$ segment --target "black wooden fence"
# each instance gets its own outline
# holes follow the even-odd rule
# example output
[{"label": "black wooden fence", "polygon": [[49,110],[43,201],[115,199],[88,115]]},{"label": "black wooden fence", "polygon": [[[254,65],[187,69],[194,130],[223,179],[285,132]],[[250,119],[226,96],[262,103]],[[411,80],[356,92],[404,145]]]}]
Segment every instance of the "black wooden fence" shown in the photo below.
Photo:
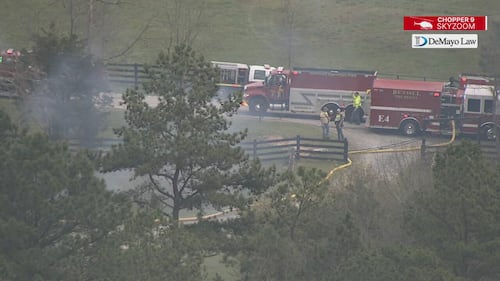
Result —
[{"label": "black wooden fence", "polygon": [[[477,144],[480,146],[482,155],[487,159],[492,161],[494,163],[500,163],[500,152],[495,142],[493,141],[477,141]],[[421,150],[421,154],[422,158],[428,157],[433,155],[438,152],[444,152],[448,146],[442,146],[438,147],[432,146],[428,146],[425,139],[422,139]]]},{"label": "black wooden fence", "polygon": [[144,82],[146,78],[144,66],[143,64],[122,64],[115,63],[106,65],[106,71],[108,76],[108,80],[112,83],[121,86],[129,87],[132,86],[136,88]]},{"label": "black wooden fence", "polygon": [[[257,158],[264,162],[282,160],[288,161],[291,157],[294,160],[306,159],[326,161],[332,161],[347,162],[348,152],[348,143],[347,138],[343,141],[309,138],[305,138],[298,135],[293,138],[281,138],[279,139],[243,142],[239,145],[253,158]],[[91,150],[99,150],[106,152],[110,150],[112,145],[118,144],[122,142],[120,139],[97,139],[93,145],[87,148]],[[77,140],[71,140],[67,142],[71,150],[75,150],[82,148]]]},{"label": "black wooden fence", "polygon": [[241,144],[244,150],[248,152],[254,159],[258,158],[263,162],[267,161],[284,160],[289,159],[291,155],[295,160],[306,159],[328,161],[334,161],[347,162],[348,154],[348,143],[347,138],[343,141],[309,138],[305,138],[298,135],[294,138],[283,138],[279,139],[245,142]]},{"label": "black wooden fence", "polygon": [[75,139],[71,139],[66,141],[70,150],[75,151],[82,149],[96,150],[100,150],[104,152],[107,152],[111,150],[112,146],[112,145],[116,145],[122,143],[122,139],[112,138],[99,138],[94,140],[93,144],[83,145],[79,140]]},{"label": "black wooden fence", "polygon": [[500,152],[498,148],[496,143],[492,141],[490,142],[484,142],[484,141],[479,143],[479,144],[481,148],[482,155],[486,158],[492,161],[500,164]]}]

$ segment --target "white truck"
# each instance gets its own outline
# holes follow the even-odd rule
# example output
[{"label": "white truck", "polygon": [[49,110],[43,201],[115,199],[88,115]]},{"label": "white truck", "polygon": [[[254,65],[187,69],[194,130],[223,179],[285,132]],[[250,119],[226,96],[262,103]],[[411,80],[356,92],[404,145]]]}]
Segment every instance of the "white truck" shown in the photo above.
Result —
[{"label": "white truck", "polygon": [[220,82],[218,83],[219,89],[219,97],[224,98],[237,91],[242,91],[244,86],[250,83],[259,82],[264,82],[274,68],[267,64],[263,65],[248,65],[243,63],[239,63],[215,61],[211,61],[212,66],[220,69]]}]

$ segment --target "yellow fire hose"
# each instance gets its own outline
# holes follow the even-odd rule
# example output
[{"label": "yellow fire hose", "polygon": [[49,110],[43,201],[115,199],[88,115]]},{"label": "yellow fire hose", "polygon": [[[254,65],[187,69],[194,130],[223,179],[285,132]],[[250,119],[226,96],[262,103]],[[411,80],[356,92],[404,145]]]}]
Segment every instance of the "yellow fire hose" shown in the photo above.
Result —
[{"label": "yellow fire hose", "polygon": [[[399,152],[403,152],[420,150],[422,148],[419,146],[415,146],[413,147],[404,148],[396,149],[369,149],[353,151],[349,152],[349,155],[355,154],[370,153],[380,153]],[[455,141],[456,135],[455,123],[453,119],[451,122],[452,128],[452,135],[450,140],[446,142],[437,144],[429,145],[429,147],[440,147],[447,146],[451,144]],[[324,180],[329,180],[334,173],[339,170],[343,169],[352,165],[352,161],[348,156],[348,163],[338,166],[332,169],[327,175]]]},{"label": "yellow fire hose", "polygon": [[[369,149],[353,151],[349,152],[349,154],[376,153],[402,152],[420,150],[421,148],[419,145],[414,147],[403,148],[397,149]],[[348,162],[339,166],[335,167],[329,171],[327,175],[322,181],[321,183],[330,179],[334,173],[338,171],[348,167],[352,165],[352,161],[348,156],[347,160]],[[452,119],[452,135],[450,140],[446,142],[437,144],[429,145],[429,147],[440,147],[447,146],[451,144],[455,141],[456,133],[455,127],[455,123]],[[211,219],[231,212],[238,209],[225,209],[225,210],[211,214],[207,215],[201,217],[201,219]],[[179,222],[182,223],[194,222],[198,221],[199,217],[186,217],[184,218],[179,218]]]}]

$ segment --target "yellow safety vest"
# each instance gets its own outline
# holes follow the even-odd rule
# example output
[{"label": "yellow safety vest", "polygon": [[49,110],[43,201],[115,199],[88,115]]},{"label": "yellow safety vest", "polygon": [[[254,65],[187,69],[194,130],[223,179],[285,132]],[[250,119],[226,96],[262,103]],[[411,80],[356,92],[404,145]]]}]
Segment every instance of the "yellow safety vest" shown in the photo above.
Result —
[{"label": "yellow safety vest", "polygon": [[362,100],[360,95],[356,96],[353,96],[353,104],[354,108],[358,108],[361,107]]},{"label": "yellow safety vest", "polygon": [[340,112],[336,114],[335,118],[335,122],[337,122],[341,121],[342,117],[342,112],[341,114]]}]

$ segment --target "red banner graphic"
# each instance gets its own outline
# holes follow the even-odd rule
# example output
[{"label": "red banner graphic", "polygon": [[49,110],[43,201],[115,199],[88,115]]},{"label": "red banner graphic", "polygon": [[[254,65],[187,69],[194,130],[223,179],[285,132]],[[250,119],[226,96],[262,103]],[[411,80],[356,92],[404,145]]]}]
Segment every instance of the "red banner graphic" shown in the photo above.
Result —
[{"label": "red banner graphic", "polygon": [[438,30],[449,31],[455,30],[460,31],[482,31],[487,30],[487,16],[404,16],[404,30],[413,30],[426,31],[424,30],[434,31]]}]

